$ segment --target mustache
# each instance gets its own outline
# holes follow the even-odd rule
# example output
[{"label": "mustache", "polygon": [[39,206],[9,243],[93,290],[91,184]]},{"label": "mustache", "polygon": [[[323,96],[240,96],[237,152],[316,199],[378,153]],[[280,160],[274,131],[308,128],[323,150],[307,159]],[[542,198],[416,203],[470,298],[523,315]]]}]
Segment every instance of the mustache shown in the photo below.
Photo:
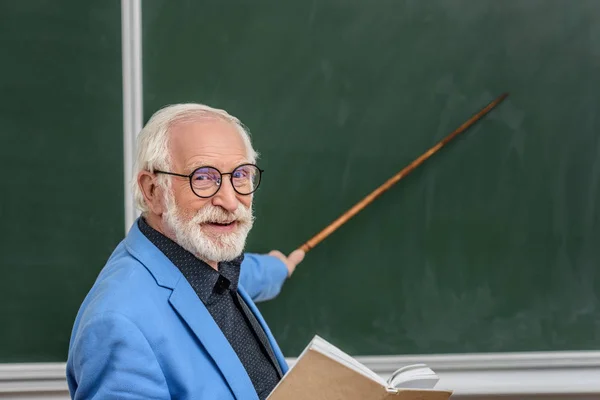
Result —
[{"label": "mustache", "polygon": [[240,204],[234,213],[229,212],[218,206],[207,205],[198,211],[191,221],[196,224],[211,223],[217,223],[224,224],[236,221],[243,224],[254,222],[254,216],[251,209]]}]

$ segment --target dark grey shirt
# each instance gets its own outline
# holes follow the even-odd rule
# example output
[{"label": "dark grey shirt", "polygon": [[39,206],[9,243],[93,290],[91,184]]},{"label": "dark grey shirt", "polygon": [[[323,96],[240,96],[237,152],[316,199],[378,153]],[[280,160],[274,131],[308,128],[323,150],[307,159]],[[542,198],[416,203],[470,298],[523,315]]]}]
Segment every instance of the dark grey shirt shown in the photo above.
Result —
[{"label": "dark grey shirt", "polygon": [[219,263],[217,271],[165,236],[148,225],[144,218],[140,218],[138,224],[141,231],[173,264],[179,268],[226,337],[246,370],[260,399],[265,399],[274,388],[281,378],[282,373],[264,331],[249,308],[237,291],[241,265],[243,255],[232,261]]}]

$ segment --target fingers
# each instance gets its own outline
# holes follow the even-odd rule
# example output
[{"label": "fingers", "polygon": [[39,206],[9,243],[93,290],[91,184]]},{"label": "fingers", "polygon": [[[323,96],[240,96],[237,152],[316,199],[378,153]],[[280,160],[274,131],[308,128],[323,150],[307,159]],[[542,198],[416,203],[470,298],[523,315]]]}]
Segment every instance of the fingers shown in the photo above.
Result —
[{"label": "fingers", "polygon": [[294,251],[287,257],[287,261],[286,264],[289,272],[287,277],[291,276],[297,266],[303,259],[305,255],[304,251],[298,249]]},{"label": "fingers", "polygon": [[288,277],[292,275],[297,265],[302,262],[305,256],[305,252],[300,249],[295,250],[286,257],[283,253],[277,250],[271,250],[268,254],[277,258],[283,262],[286,266],[288,270]]},{"label": "fingers", "polygon": [[305,256],[305,252],[300,249],[296,249],[298,250],[294,250],[288,257],[288,260],[295,265],[297,265],[301,262],[302,262]]},{"label": "fingers", "polygon": [[285,262],[286,260],[286,259],[285,255],[281,252],[277,250],[273,250],[268,253],[268,254],[272,256],[274,256],[281,260]]}]

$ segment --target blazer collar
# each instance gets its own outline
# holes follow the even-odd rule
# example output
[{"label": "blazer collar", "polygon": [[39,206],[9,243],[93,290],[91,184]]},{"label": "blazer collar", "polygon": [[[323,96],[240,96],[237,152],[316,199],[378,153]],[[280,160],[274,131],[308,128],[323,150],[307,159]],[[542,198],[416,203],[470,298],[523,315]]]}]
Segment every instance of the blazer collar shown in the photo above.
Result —
[{"label": "blazer collar", "polygon": [[130,229],[125,239],[125,246],[128,252],[142,264],[151,274],[155,279],[158,285],[167,288],[174,289],[183,276],[179,270],[140,230],[138,226],[138,219],[136,219]]}]

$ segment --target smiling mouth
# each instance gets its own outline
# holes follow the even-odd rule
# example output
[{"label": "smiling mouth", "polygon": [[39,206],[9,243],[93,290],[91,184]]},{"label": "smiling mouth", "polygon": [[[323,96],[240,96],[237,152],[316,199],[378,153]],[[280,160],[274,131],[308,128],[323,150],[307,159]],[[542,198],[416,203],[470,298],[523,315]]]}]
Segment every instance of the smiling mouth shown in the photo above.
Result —
[{"label": "smiling mouth", "polygon": [[223,227],[230,226],[236,223],[235,219],[234,221],[226,222],[207,222],[206,224],[208,225],[223,226]]}]

